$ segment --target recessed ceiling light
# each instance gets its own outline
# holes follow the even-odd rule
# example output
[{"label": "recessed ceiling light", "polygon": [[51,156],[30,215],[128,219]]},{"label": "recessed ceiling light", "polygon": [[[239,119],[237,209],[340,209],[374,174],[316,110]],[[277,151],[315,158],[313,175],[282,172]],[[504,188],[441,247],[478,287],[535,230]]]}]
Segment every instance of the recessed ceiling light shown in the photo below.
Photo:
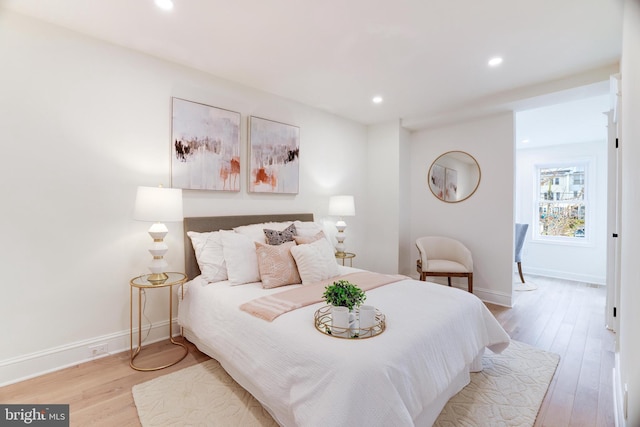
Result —
[{"label": "recessed ceiling light", "polygon": [[155,0],[155,2],[156,6],[164,10],[172,10],[174,5],[172,0]]},{"label": "recessed ceiling light", "polygon": [[503,62],[503,58],[499,57],[493,57],[488,61],[488,65],[492,67],[495,67],[499,65]]},{"label": "recessed ceiling light", "polygon": [[379,104],[383,102],[383,98],[380,96],[375,96],[372,98],[372,102],[376,104]]},{"label": "recessed ceiling light", "polygon": [[521,142],[524,144],[526,144],[530,142],[530,140],[528,139],[523,139]]}]

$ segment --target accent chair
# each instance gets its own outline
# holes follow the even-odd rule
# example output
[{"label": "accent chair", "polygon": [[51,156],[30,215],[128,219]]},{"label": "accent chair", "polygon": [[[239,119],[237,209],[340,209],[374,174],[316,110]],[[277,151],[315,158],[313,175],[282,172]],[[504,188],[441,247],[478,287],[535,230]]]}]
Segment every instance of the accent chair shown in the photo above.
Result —
[{"label": "accent chair", "polygon": [[426,281],[426,277],[432,276],[447,277],[449,286],[451,286],[451,277],[466,277],[468,281],[468,291],[473,294],[473,260],[470,250],[463,244],[459,241],[451,238],[438,236],[428,236],[417,238],[416,243],[420,257],[417,261],[417,270],[420,275],[420,281]]}]

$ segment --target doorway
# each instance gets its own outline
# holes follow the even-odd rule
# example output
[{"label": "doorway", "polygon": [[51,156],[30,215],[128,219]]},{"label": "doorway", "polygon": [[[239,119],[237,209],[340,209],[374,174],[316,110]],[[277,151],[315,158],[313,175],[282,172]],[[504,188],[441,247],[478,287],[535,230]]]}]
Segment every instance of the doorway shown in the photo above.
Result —
[{"label": "doorway", "polygon": [[[607,131],[610,102],[608,93],[528,110],[516,112],[515,189],[515,222],[530,224],[522,257],[522,267],[525,274],[529,274],[576,281],[599,286],[607,285],[607,267],[608,251],[607,246],[608,154],[607,149],[608,135]],[[577,211],[573,218],[567,218],[559,233],[551,235],[545,222],[554,214],[557,218],[571,214],[571,206],[579,210],[578,202],[584,203],[583,228],[575,224],[580,216]],[[576,167],[583,168],[584,190],[582,198],[575,192],[578,186]],[[557,173],[550,179],[545,180],[542,174]]]}]

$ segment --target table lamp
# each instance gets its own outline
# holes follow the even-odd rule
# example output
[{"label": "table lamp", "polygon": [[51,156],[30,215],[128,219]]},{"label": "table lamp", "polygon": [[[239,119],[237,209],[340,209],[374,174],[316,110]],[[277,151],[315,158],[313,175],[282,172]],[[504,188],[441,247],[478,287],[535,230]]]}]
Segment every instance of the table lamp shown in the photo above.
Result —
[{"label": "table lamp", "polygon": [[168,251],[168,246],[164,242],[164,238],[169,231],[163,222],[178,222],[183,220],[182,189],[158,187],[147,187],[139,186],[137,190],[134,213],[134,219],[142,221],[154,222],[148,231],[153,240],[153,244],[149,251],[153,257],[153,259],[149,267],[151,273],[148,278],[148,281],[154,284],[160,284],[167,280],[168,277],[165,272],[168,265],[164,258],[164,254]]},{"label": "table lamp", "polygon": [[344,232],[346,228],[346,224],[342,217],[349,216],[354,216],[355,214],[354,196],[350,195],[339,195],[330,197],[329,206],[329,215],[341,217],[336,223],[336,227],[338,231],[336,238],[337,241],[336,250],[338,256],[344,256],[345,252],[345,248],[344,241],[346,237]]}]

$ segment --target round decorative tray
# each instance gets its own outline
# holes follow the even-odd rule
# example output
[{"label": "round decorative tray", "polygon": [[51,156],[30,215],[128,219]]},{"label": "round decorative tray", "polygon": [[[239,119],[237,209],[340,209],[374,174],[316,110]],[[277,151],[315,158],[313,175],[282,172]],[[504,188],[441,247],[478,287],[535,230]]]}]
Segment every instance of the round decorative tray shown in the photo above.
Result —
[{"label": "round decorative tray", "polygon": [[381,313],[377,308],[375,311],[375,323],[372,327],[364,328],[359,328],[358,315],[358,309],[354,309],[355,319],[348,328],[337,327],[332,326],[331,305],[320,307],[314,314],[314,324],[316,329],[323,334],[338,338],[351,339],[364,339],[374,337],[382,333],[386,328],[385,315]]}]

